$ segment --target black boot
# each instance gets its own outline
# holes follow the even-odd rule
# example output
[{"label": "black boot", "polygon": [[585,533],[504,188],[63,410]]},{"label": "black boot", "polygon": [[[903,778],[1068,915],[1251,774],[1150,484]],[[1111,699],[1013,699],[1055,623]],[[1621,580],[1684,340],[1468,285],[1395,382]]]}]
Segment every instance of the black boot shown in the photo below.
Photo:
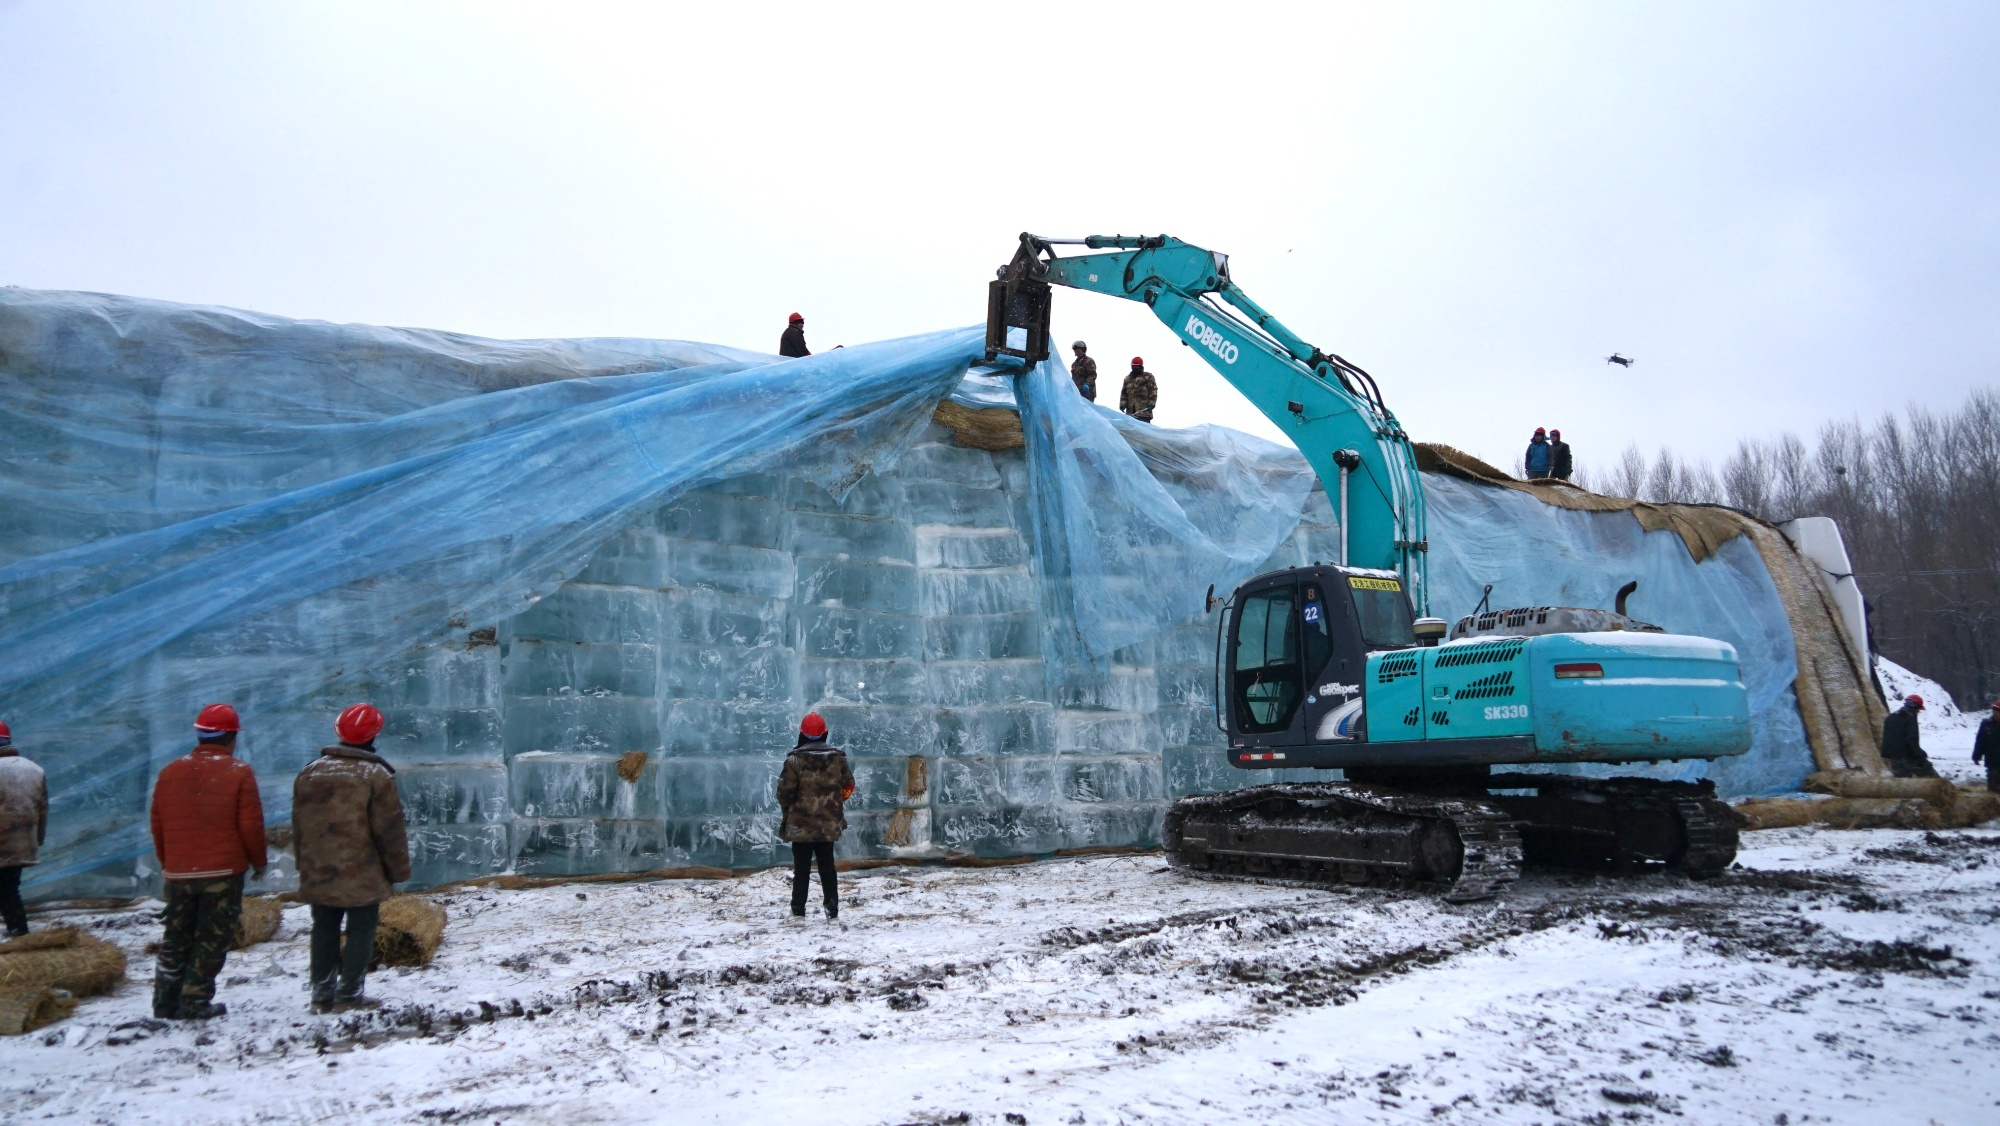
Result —
[{"label": "black boot", "polygon": [[202,1001],[200,1002],[182,1002],[173,1018],[181,1020],[205,1020],[226,1015],[226,1004]]},{"label": "black boot", "polygon": [[156,979],[153,1003],[153,1016],[157,1019],[167,1020],[178,1019],[180,1003],[181,983],[178,978]]}]

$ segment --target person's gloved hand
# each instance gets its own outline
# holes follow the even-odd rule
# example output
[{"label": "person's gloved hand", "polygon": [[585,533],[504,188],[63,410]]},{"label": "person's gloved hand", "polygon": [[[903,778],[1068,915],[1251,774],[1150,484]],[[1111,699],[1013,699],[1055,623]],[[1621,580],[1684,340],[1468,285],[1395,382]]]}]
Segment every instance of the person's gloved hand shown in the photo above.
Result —
[{"label": "person's gloved hand", "polygon": [[267,869],[266,867],[255,867],[252,871],[252,879],[260,882],[264,879]]},{"label": "person's gloved hand", "polygon": [[850,799],[856,788],[852,785],[846,785],[842,791],[842,799],[844,803]]}]

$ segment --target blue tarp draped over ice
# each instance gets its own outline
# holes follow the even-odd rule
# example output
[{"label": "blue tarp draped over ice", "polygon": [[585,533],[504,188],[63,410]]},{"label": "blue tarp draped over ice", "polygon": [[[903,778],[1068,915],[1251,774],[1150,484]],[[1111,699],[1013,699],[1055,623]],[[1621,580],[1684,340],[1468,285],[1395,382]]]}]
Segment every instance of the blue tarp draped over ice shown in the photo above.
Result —
[{"label": "blue tarp draped over ice", "polygon": [[1076,684],[1102,678],[1115,650],[1149,638],[1171,623],[1202,613],[1210,586],[1223,597],[1258,570],[1295,527],[1316,479],[1305,459],[1292,449],[1214,425],[1167,431],[1081,399],[1064,369],[1050,359],[1019,378],[1034,507],[1035,554],[1042,571],[1042,637],[1052,679]]},{"label": "blue tarp draped over ice", "polygon": [[[1523,492],[1427,473],[1432,612],[1451,621],[1475,609],[1486,584],[1492,584],[1491,607],[1562,605],[1611,608],[1616,589],[1632,579],[1640,583],[1628,606],[1632,615],[1676,632],[1725,640],[1736,647],[1752,710],[1754,741],[1750,754],[1706,764],[1665,765],[1650,772],[1665,777],[1714,777],[1721,792],[1731,796],[1796,791],[1813,762],[1793,687],[1798,673],[1794,637],[1782,602],[1755,545],[1746,537],[1731,538],[1711,558],[1696,564],[1679,535],[1669,531],[1647,532],[1630,513],[1577,511],[1551,506]],[[1589,767],[1583,772],[1612,773],[1612,769]]]},{"label": "blue tarp draped over ice", "polygon": [[[843,349],[795,361],[707,345],[645,340],[493,341],[436,332],[330,324],[100,295],[6,289],[0,295],[0,704],[22,743],[52,751],[58,815],[96,817],[116,832],[81,834],[39,883],[146,849],[131,803],[160,760],[186,745],[150,746],[213,699],[268,712],[320,696],[416,647],[507,618],[563,585],[610,535],[690,489],[751,474],[783,473],[840,493],[873,469],[888,468],[980,352],[980,330],[962,329]],[[1020,382],[1035,436],[1036,564],[1055,628],[1046,631],[1052,682],[1081,683],[1101,674],[1110,652],[1198,611],[1209,583],[1225,590],[1255,569],[1296,524],[1311,476],[1291,452],[1217,428],[1159,432],[1080,400],[1060,366],[1049,362]],[[1014,379],[988,375],[966,381],[959,394],[1007,399]]]},{"label": "blue tarp draped over ice", "polygon": [[[1020,405],[1043,672],[1058,691],[1103,683],[1114,653],[1202,615],[1205,589],[1225,592],[1272,560],[1299,521],[1314,479],[1295,451],[1222,428],[1157,429],[1082,400],[1054,360],[1018,377],[967,372],[983,342],[971,327],[849,348],[796,361],[690,342],[627,340],[493,341],[436,332],[319,323],[100,295],[0,289],[0,713],[51,768],[57,816],[70,823],[38,883],[144,853],[143,791],[199,705],[217,699],[276,713],[368,676],[415,647],[508,619],[572,579],[606,540],[688,490],[766,472],[810,481],[835,494],[895,462],[945,394],[974,407]],[[1672,534],[1643,532],[1629,515],[1556,510],[1515,492],[1430,476],[1433,609],[1456,616],[1493,582],[1495,604],[1605,605],[1620,582],[1640,578],[1636,615],[1737,645],[1757,718],[1757,750],[1711,770],[1728,793],[1790,789],[1811,763],[1790,687],[1796,668],[1784,612],[1751,543],[1736,540],[1698,566]]]},{"label": "blue tarp draped over ice", "polygon": [[[504,342],[305,322],[102,296],[13,290],[0,295],[0,415],[7,435],[0,498],[9,544],[41,549],[0,567],[0,697],[25,732],[140,706],[185,710],[211,699],[288,699],[467,624],[505,619],[554,589],[620,527],[691,487],[778,468],[840,493],[874,466],[889,464],[982,347],[977,330],[953,330],[778,363],[696,345],[613,342]],[[354,379],[382,390],[379,408],[331,416],[313,382]],[[472,393],[519,378],[566,374],[566,356],[580,369],[646,368]]]}]

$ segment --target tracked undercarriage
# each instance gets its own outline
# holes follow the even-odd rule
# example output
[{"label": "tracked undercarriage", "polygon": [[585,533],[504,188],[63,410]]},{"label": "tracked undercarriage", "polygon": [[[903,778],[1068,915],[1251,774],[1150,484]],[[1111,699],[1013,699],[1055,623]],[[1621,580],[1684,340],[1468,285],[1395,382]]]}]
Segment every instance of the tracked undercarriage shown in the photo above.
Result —
[{"label": "tracked undercarriage", "polygon": [[[1628,871],[1667,867],[1701,875],[1726,868],[1736,855],[1736,824],[1726,805],[1713,797],[1713,786],[1632,778],[1592,779],[1546,775],[1496,775],[1475,785],[1441,785],[1436,792],[1350,782],[1276,784],[1183,799],[1170,808],[1163,824],[1163,842],[1170,865],[1194,872],[1311,885],[1351,884],[1439,889],[1450,903],[1489,898],[1519,876],[1523,860],[1560,867],[1597,867]],[[1484,789],[1518,791],[1494,796]]]}]

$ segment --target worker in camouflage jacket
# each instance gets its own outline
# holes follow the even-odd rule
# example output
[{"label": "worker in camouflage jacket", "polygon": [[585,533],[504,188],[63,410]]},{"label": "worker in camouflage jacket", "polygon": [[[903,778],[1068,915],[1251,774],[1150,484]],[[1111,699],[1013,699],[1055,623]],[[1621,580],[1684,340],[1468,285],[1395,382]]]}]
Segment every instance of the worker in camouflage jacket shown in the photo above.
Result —
[{"label": "worker in camouflage jacket", "polygon": [[1072,344],[1073,356],[1070,371],[1074,383],[1078,391],[1086,400],[1094,402],[1096,397],[1098,372],[1094,359],[1087,355],[1087,345],[1085,341],[1077,340]]},{"label": "worker in camouflage jacket", "polygon": [[164,879],[163,933],[155,968],[154,1015],[161,1019],[201,1020],[224,1014],[226,1006],[212,1002],[216,980],[237,937],[245,872],[251,870],[261,879],[268,862],[262,806],[254,770],[232,753],[240,730],[240,717],[228,704],[212,704],[202,710],[196,720],[197,746],[187,755],[165,765],[156,781],[150,811],[150,829]]},{"label": "worker in camouflage jacket", "polygon": [[373,1007],[378,1003],[364,996],[366,973],[372,959],[381,903],[392,895],[393,884],[410,879],[410,867],[404,813],[394,778],[394,769],[374,751],[374,741],[385,723],[381,712],[369,704],[357,704],[344,711],[335,723],[339,744],[327,747],[297,775],[294,786],[293,821],[299,883],[298,900],[312,906],[309,975],[314,1010],[321,1012]]},{"label": "worker in camouflage jacket", "polygon": [[844,805],[855,789],[854,778],[844,751],[828,744],[828,729],[822,716],[811,712],[801,722],[797,743],[783,765],[776,794],[781,810],[780,837],[792,845],[794,864],[791,909],[794,917],[804,917],[812,867],[817,863],[827,919],[838,918],[837,874],[833,847],[845,828]]},{"label": "worker in camouflage jacket", "polygon": [[1988,792],[2000,793],[2000,699],[1996,699],[1993,703],[1991,712],[1983,718],[1977,731],[1971,758],[1974,764],[1985,764]]},{"label": "worker in camouflage jacket", "polygon": [[1134,356],[1130,369],[1122,385],[1120,400],[1120,411],[1141,421],[1152,422],[1157,401],[1157,384],[1153,374],[1145,370],[1143,358]]},{"label": "worker in camouflage jacket", "polygon": [[48,802],[45,774],[37,764],[21,756],[13,745],[10,727],[0,722],[0,919],[4,919],[7,937],[16,937],[28,933],[27,917],[19,891],[23,868],[38,863],[40,846],[46,841]]},{"label": "worker in camouflage jacket", "polygon": [[1938,774],[1921,746],[1918,717],[1925,706],[1920,695],[1908,695],[1902,706],[1885,719],[1880,752],[1885,763],[1896,777],[1937,778]]}]

